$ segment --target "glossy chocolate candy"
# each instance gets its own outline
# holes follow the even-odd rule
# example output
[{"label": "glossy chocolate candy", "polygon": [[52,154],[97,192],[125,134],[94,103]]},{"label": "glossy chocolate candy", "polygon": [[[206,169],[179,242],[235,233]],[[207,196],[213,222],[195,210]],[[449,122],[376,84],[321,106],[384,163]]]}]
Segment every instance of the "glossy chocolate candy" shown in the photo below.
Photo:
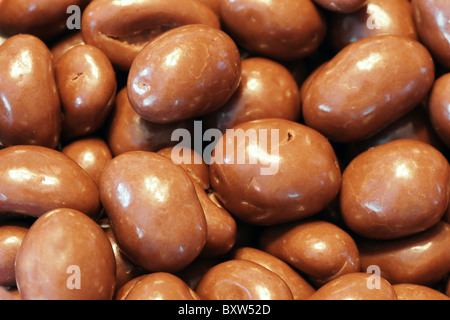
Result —
[{"label": "glossy chocolate candy", "polygon": [[80,211],[65,208],[50,211],[38,218],[29,229],[21,244],[17,257],[15,268],[17,283],[21,297],[25,300],[109,300],[113,298],[116,283],[114,254],[110,243],[105,233],[95,221]]},{"label": "glossy chocolate candy", "polygon": [[297,60],[311,55],[322,43],[325,37],[327,26],[324,16],[311,0],[269,0],[265,1],[253,0],[222,0],[220,8],[220,14],[224,28],[240,45],[255,54],[265,56],[277,60]]},{"label": "glossy chocolate candy", "polygon": [[56,81],[61,99],[63,112],[64,115],[62,125],[62,137],[69,140],[95,133],[104,123],[110,112],[116,95],[117,83],[115,72],[111,63],[105,54],[99,49],[90,45],[76,45],[61,56],[55,64]]},{"label": "glossy chocolate candy", "polygon": [[429,116],[431,122],[434,129],[438,135],[440,137],[447,147],[450,147],[450,112],[449,108],[450,102],[450,73],[447,73],[437,78],[430,93],[428,106]]},{"label": "glossy chocolate candy", "polygon": [[307,276],[315,284],[319,286],[339,276],[346,274],[360,271],[360,261],[358,249],[356,244],[352,237],[344,230],[336,225],[329,222],[319,220],[315,221],[306,220],[304,221],[286,224],[278,226],[271,226],[262,231],[259,240],[259,248],[279,258],[292,266]]},{"label": "glossy chocolate candy", "polygon": [[436,149],[430,145],[417,140],[407,139],[399,139],[370,149],[356,157],[346,168],[342,176],[342,184],[340,192],[340,206],[343,219],[349,228],[361,236],[377,239],[393,239],[408,236],[426,230],[441,220],[446,211],[449,201],[448,182],[450,178],[450,167],[446,158]]},{"label": "glossy chocolate candy", "polygon": [[28,225],[21,224],[17,223],[2,223],[0,226],[0,286],[11,287],[16,287],[15,266],[14,268],[17,253],[21,245],[22,241],[28,230]]},{"label": "glossy chocolate candy", "polygon": [[361,272],[352,273],[343,275],[325,284],[316,291],[310,298],[310,300],[398,300],[394,287],[383,277]]},{"label": "glossy chocolate candy", "polygon": [[9,147],[0,151],[0,215],[4,213],[15,213],[28,216],[38,217],[51,210],[64,207],[78,210],[93,218],[98,218],[101,206],[98,189],[95,183],[85,170],[69,157],[59,151],[39,146],[22,145]]},{"label": "glossy chocolate candy", "polygon": [[429,287],[420,285],[402,283],[404,284],[400,284],[392,285],[396,293],[398,300],[409,300],[407,301],[416,300],[421,300],[419,301],[428,300],[450,300],[450,297],[441,292]]},{"label": "glossy chocolate candy", "polygon": [[350,13],[355,11],[361,8],[367,1],[368,0],[314,0],[314,2],[325,9],[333,12],[346,13]]},{"label": "glossy chocolate candy", "polygon": [[393,284],[409,283],[428,286],[432,286],[443,279],[450,272],[450,257],[448,253],[448,249],[450,244],[450,225],[444,221],[440,221],[433,227],[425,231],[415,235],[398,239],[381,241],[362,239],[357,240],[361,261],[361,266],[363,270],[367,269],[369,265],[375,265],[379,267],[381,272],[381,276]]},{"label": "glossy chocolate candy", "polygon": [[418,36],[413,16],[411,4],[409,0],[392,0],[388,1],[380,0],[366,0],[364,6],[355,12],[343,14],[338,13],[330,14],[328,19],[329,23],[329,31],[327,41],[333,49],[339,51],[349,44],[370,36],[379,35],[397,35],[409,38],[414,40],[418,40]]},{"label": "glossy chocolate candy", "polygon": [[127,151],[150,151],[155,152],[167,147],[176,145],[178,141],[172,141],[172,133],[177,129],[185,129],[189,131],[193,131],[193,121],[190,119],[171,124],[154,124],[143,119],[140,115],[135,112],[130,103],[127,94],[127,90],[125,86],[117,94],[113,108],[111,118],[107,126],[106,140],[114,157]]},{"label": "glossy chocolate candy", "polygon": [[61,152],[77,162],[88,174],[97,185],[98,185],[101,173],[105,167],[112,158],[112,154],[108,146],[104,140],[98,137],[88,137],[76,140],[67,145],[62,148]]},{"label": "glossy chocolate candy", "polygon": [[328,140],[315,130],[298,123],[289,120],[272,118],[246,122],[238,125],[223,135],[215,146],[210,166],[210,179],[211,187],[225,208],[239,219],[249,223],[260,225],[269,225],[297,220],[312,216],[327,206],[337,195],[340,184],[341,174],[336,155]]},{"label": "glossy chocolate candy", "polygon": [[411,0],[411,4],[413,8],[414,20],[417,26],[417,30],[420,39],[429,50],[438,62],[447,69],[450,69],[450,40],[449,36],[450,32],[450,8],[447,0]]},{"label": "glossy chocolate candy", "polygon": [[206,240],[206,220],[192,181],[187,172],[168,158],[153,152],[136,151],[127,152],[115,157],[104,169],[100,179],[100,188],[101,201],[110,220],[113,233],[119,246],[131,261],[150,272],[162,271],[167,272],[176,272],[185,267],[197,257],[204,247]]},{"label": "glossy chocolate candy", "polygon": [[280,276],[259,264],[248,260],[243,260],[231,259],[211,267],[204,275],[197,285],[196,293],[203,300],[293,300],[293,296],[287,284]]},{"label": "glossy chocolate candy", "polygon": [[344,143],[352,142],[368,138],[409,112],[423,100],[433,84],[435,73],[434,63],[430,54],[423,45],[416,41],[399,36],[381,35],[362,39],[346,47],[330,60],[317,74],[307,88],[303,98],[302,111],[305,123],[323,134],[331,140]]},{"label": "glossy chocolate candy", "polygon": [[273,255],[258,249],[250,247],[240,247],[233,251],[231,257],[233,259],[240,259],[252,261],[261,265],[272,271],[281,277],[289,287],[293,295],[293,300],[306,300],[317,290],[308,282],[295,270],[285,262]]},{"label": "glossy chocolate candy", "polygon": [[233,40],[224,32],[216,28],[205,25],[196,24],[179,27],[166,32],[146,45],[135,58],[129,72],[127,86],[129,100],[133,108],[142,118],[153,123],[163,124],[176,122],[204,115],[221,107],[232,95],[238,87],[241,77],[241,58],[237,47]]},{"label": "glossy chocolate candy", "polygon": [[200,300],[196,292],[189,287],[185,282],[173,274],[165,272],[158,272],[144,275],[135,280],[131,280],[129,285],[128,283],[122,292],[119,292],[120,296],[117,297],[116,300]]},{"label": "glossy chocolate candy", "polygon": [[204,121],[207,127],[214,128],[224,131],[240,123],[265,118],[281,118],[294,121],[298,121],[301,113],[300,95],[298,86],[294,77],[286,67],[279,63],[269,59],[257,57],[244,59],[241,64],[241,81],[237,90],[224,106],[204,117]]},{"label": "glossy chocolate candy", "polygon": [[86,43],[96,46],[102,50],[116,67],[123,70],[128,70],[139,51],[149,42],[159,35],[173,28],[189,24],[204,24],[220,30],[220,23],[218,17],[208,6],[197,0],[137,0],[125,1],[97,0],[90,3],[83,13],[81,29]]},{"label": "glossy chocolate candy", "polygon": [[67,30],[67,20],[69,16],[68,11],[69,6],[75,6],[81,10],[92,0],[60,0],[56,1],[48,0],[2,0],[0,3],[0,34],[4,34],[9,36],[17,34],[32,34],[46,41],[55,39],[58,36],[64,34]]},{"label": "glossy chocolate candy", "polygon": [[19,144],[32,145],[38,145],[51,148],[56,148],[60,139],[61,125],[61,107],[54,75],[52,56],[47,46],[37,37],[26,34],[9,37],[0,47],[0,63],[2,67],[0,71],[0,114],[0,148]]}]

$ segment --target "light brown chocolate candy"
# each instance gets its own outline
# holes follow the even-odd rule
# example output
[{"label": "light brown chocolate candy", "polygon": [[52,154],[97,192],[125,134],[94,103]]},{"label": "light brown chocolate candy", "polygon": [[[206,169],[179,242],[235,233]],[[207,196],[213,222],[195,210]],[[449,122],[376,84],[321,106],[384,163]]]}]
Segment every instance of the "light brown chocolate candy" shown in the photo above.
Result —
[{"label": "light brown chocolate candy", "polygon": [[60,40],[53,44],[50,49],[52,54],[54,63],[55,63],[69,50],[78,45],[84,45],[85,43],[81,31],[79,31],[68,35],[64,37]]},{"label": "light brown chocolate candy", "polygon": [[59,97],[54,76],[52,57],[49,49],[39,38],[25,34],[10,37],[0,46],[0,63],[2,67],[0,71],[0,115],[0,147],[24,144],[29,145],[39,145],[51,148],[56,148],[60,139],[61,125],[61,110]]},{"label": "light brown chocolate candy", "polygon": [[207,192],[198,183],[194,182],[195,188],[205,216],[207,228],[206,242],[199,256],[207,257],[221,256],[229,252],[235,244],[237,231],[237,226],[235,221],[228,211],[221,206],[216,204],[209,196]]},{"label": "light brown chocolate candy", "polygon": [[360,272],[354,272],[356,273],[346,274],[341,276],[325,284],[316,291],[310,298],[310,300],[397,300],[397,295],[392,285],[384,278],[371,274]]},{"label": "light brown chocolate candy", "polygon": [[179,27],[166,32],[146,45],[138,54],[134,60],[129,72],[127,86],[129,100],[133,108],[142,118],[153,123],[166,124],[201,116],[218,109],[231,97],[238,87],[241,77],[241,58],[237,47],[233,40],[224,32],[216,28],[205,25],[196,24]]},{"label": "light brown chocolate candy", "polygon": [[0,226],[0,286],[11,287],[16,287],[15,269],[14,264],[15,264],[16,256],[21,244],[24,237],[28,230],[28,227],[24,225],[12,223],[5,223]]},{"label": "light brown chocolate candy", "polygon": [[172,133],[177,129],[187,129],[190,133],[193,129],[193,121],[189,119],[172,124],[155,124],[145,120],[135,112],[129,102],[126,86],[118,92],[115,101],[110,122],[108,125],[107,142],[113,155],[116,156],[122,153],[130,151],[148,151],[155,152],[167,147],[176,145],[178,141],[172,141]]},{"label": "light brown chocolate candy", "polygon": [[223,135],[215,146],[210,166],[210,178],[211,186],[220,201],[228,211],[241,220],[258,225],[269,225],[292,221],[312,216],[328,205],[337,195],[340,184],[340,169],[334,150],[326,138],[315,130],[290,120],[269,118],[242,123]]},{"label": "light brown chocolate candy", "polygon": [[356,157],[346,168],[342,176],[342,183],[340,193],[340,205],[342,216],[347,226],[356,233],[365,237],[377,239],[393,239],[412,235],[425,230],[436,224],[444,215],[449,203],[448,182],[450,178],[450,167],[446,158],[436,149],[428,144],[417,140],[407,139],[399,139],[370,149]]},{"label": "light brown chocolate candy", "polygon": [[83,11],[81,30],[86,43],[96,46],[102,50],[116,67],[123,70],[128,70],[139,51],[149,42],[161,34],[171,29],[188,24],[203,24],[220,29],[220,23],[218,17],[208,6],[197,0],[135,0],[127,1],[95,0]]},{"label": "light brown chocolate candy", "polygon": [[270,0],[266,1],[250,0],[221,0],[220,15],[225,29],[240,45],[256,55],[262,55],[277,60],[296,60],[311,55],[322,43],[325,37],[327,27],[325,18],[311,0]]},{"label": "light brown chocolate candy", "polygon": [[0,3],[0,33],[8,35],[23,34],[32,34],[44,40],[51,40],[62,34],[68,30],[67,21],[69,17],[68,11],[69,6],[73,5],[78,7],[81,12],[90,0],[60,0],[56,1],[48,0],[41,1],[31,0],[2,0]]},{"label": "light brown chocolate candy", "polygon": [[419,36],[420,40],[422,41],[439,63],[443,65],[446,69],[450,69],[450,40],[449,36],[450,32],[450,8],[446,0],[411,0],[411,4],[413,8],[414,18]]},{"label": "light brown chocolate candy", "polygon": [[222,131],[229,129],[240,123],[265,118],[280,118],[295,121],[299,120],[301,109],[299,88],[293,75],[286,67],[279,63],[269,59],[257,57],[242,60],[241,69],[241,81],[237,90],[224,106],[204,117],[204,122],[208,128],[216,128]]},{"label": "light brown chocolate candy", "polygon": [[424,46],[418,42],[399,36],[381,35],[362,39],[349,45],[342,50],[327,63],[314,78],[305,92],[302,108],[304,120],[307,125],[317,130],[333,141],[348,143],[368,138],[409,112],[423,100],[434,82],[434,64],[431,56]]},{"label": "light brown chocolate candy", "polygon": [[293,300],[292,294],[287,284],[280,276],[259,264],[246,260],[231,259],[216,265],[207,271],[198,284],[196,291],[201,300]]},{"label": "light brown chocolate candy", "polygon": [[23,145],[10,147],[0,150],[0,213],[15,213],[34,217],[38,217],[51,210],[63,207],[78,210],[93,218],[97,218],[100,212],[101,205],[97,186],[84,169],[79,166],[76,162],[61,152],[56,150],[39,146]]},{"label": "light brown chocolate candy", "polygon": [[23,240],[17,256],[15,269],[18,289],[23,300],[108,300],[113,298],[115,287],[115,265],[114,254],[110,243],[104,232],[96,222],[82,212],[71,209],[57,209],[48,212],[37,219],[30,228]]},{"label": "light brown chocolate candy", "polygon": [[400,284],[392,285],[396,293],[398,300],[421,300],[419,301],[428,300],[450,300],[450,297],[441,292],[429,287],[420,285],[402,283],[404,284]]},{"label": "light brown chocolate candy", "polygon": [[197,257],[203,248],[206,240],[206,220],[192,181],[186,171],[166,157],[152,152],[136,151],[124,153],[114,158],[104,169],[100,179],[100,188],[101,201],[110,220],[112,229],[118,245],[132,262],[151,272],[163,271],[168,272],[176,272],[185,267]]},{"label": "light brown chocolate candy", "polygon": [[408,283],[429,286],[433,285],[444,278],[450,272],[450,257],[448,253],[448,249],[450,245],[450,226],[448,223],[441,221],[431,228],[421,233],[412,236],[394,240],[379,241],[364,239],[359,239],[357,242],[360,253],[361,261],[361,265],[364,271],[369,265],[375,265],[379,267],[381,272],[381,276],[393,284]]},{"label": "light brown chocolate candy", "polygon": [[[179,165],[184,168],[194,181],[197,183],[205,190],[209,189],[210,185],[209,178],[209,168],[203,158],[199,153],[194,150],[190,148],[178,148],[175,146],[170,147],[166,147],[156,152],[171,159],[174,163]],[[189,154],[184,154],[185,150],[189,152]]]},{"label": "light brown chocolate candy", "polygon": [[445,146],[434,129],[427,111],[425,107],[419,106],[393,123],[370,138],[352,143],[346,144],[347,159],[351,160],[359,154],[373,147],[384,144],[388,142],[400,139],[411,139],[418,140],[431,145],[443,153],[445,150]]},{"label": "light brown chocolate candy", "polygon": [[314,2],[325,9],[333,12],[346,13],[350,13],[355,11],[361,8],[367,1],[368,0],[314,0]]},{"label": "light brown chocolate candy", "polygon": [[409,0],[392,0],[388,1],[380,0],[366,0],[364,5],[356,11],[352,13],[342,14],[337,13],[329,15],[329,32],[327,41],[334,49],[339,51],[349,44],[370,36],[381,35],[396,35],[406,37],[414,40],[418,40],[418,36],[413,16],[411,4]]},{"label": "light brown chocolate candy", "polygon": [[118,300],[200,300],[197,294],[182,280],[173,274],[164,272],[153,273],[144,275],[135,280],[132,280],[126,291],[126,294],[122,294]]},{"label": "light brown chocolate candy", "polygon": [[98,185],[101,173],[104,168],[112,158],[111,152],[108,146],[104,140],[98,137],[86,137],[86,138],[75,140],[62,148],[61,152],[77,162],[88,174],[97,185]]},{"label": "light brown chocolate candy", "polygon": [[57,84],[62,103],[63,114],[64,114],[62,125],[62,137],[69,140],[95,133],[104,123],[110,112],[116,95],[117,83],[114,69],[106,55],[99,49],[90,45],[78,45],[67,51],[55,64],[55,71]]},{"label": "light brown chocolate candy", "polygon": [[219,16],[220,12],[220,1],[222,0],[199,0],[210,8]]},{"label": "light brown chocolate candy", "polygon": [[298,222],[277,226],[271,226],[262,231],[259,241],[259,245],[260,249],[273,255],[288,263],[307,276],[317,285],[321,285],[329,281],[342,275],[360,271],[360,262],[358,249],[354,240],[348,233],[338,226],[326,221],[307,221]]},{"label": "light brown chocolate candy", "polygon": [[429,116],[431,122],[435,131],[445,144],[448,147],[450,147],[450,111],[448,106],[450,105],[450,73],[447,73],[437,78],[430,93],[428,106]]},{"label": "light brown chocolate candy", "polygon": [[100,220],[99,225],[104,231],[108,238],[111,244],[114,253],[116,269],[116,290],[120,289],[123,286],[129,281],[138,277],[145,273],[145,270],[133,263],[123,252],[118,245],[108,219],[107,218]]},{"label": "light brown chocolate candy", "polygon": [[233,251],[231,257],[233,259],[240,259],[252,261],[261,265],[272,271],[281,277],[289,287],[293,295],[293,300],[306,300],[316,291],[314,287],[304,279],[301,275],[282,260],[264,251],[250,247],[241,247]]}]

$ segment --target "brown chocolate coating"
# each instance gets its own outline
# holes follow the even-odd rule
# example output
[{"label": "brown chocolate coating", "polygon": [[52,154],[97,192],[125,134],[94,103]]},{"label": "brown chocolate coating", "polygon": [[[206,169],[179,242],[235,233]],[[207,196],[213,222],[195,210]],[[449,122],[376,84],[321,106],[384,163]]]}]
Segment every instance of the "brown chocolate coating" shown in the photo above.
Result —
[{"label": "brown chocolate coating", "polygon": [[425,45],[439,63],[443,65],[446,69],[450,69],[450,40],[449,36],[450,32],[450,7],[446,0],[411,0],[411,4],[413,9],[415,22],[417,26],[417,30],[420,39]]},{"label": "brown chocolate coating", "polygon": [[448,107],[450,104],[450,73],[446,73],[438,78],[435,82],[430,93],[428,106],[429,116],[431,122],[434,129],[438,135],[448,148],[450,145],[450,111]]},{"label": "brown chocolate coating", "polygon": [[325,9],[333,12],[346,13],[350,13],[355,11],[361,8],[368,1],[366,0],[314,0],[314,2]]},{"label": "brown chocolate coating", "polygon": [[429,287],[420,285],[412,284],[407,284],[400,284],[392,285],[396,293],[398,300],[418,300],[422,301],[427,300],[450,300],[450,297],[441,292]]},{"label": "brown chocolate coating", "polygon": [[200,300],[197,294],[182,280],[173,274],[164,272],[157,272],[155,273],[147,274],[138,278],[137,281],[132,281],[132,286],[128,289],[126,294],[121,296],[119,300]]},{"label": "brown chocolate coating", "polygon": [[199,0],[203,3],[210,8],[219,16],[220,14],[220,1],[222,0]]},{"label": "brown chocolate coating", "polygon": [[0,115],[0,148],[19,144],[34,145],[39,145],[51,148],[56,148],[59,141],[61,129],[61,110],[59,97],[54,77],[52,57],[49,49],[40,39],[34,36],[24,34],[11,37],[0,46],[0,63],[2,67],[0,71]]},{"label": "brown chocolate coating", "polygon": [[95,0],[83,11],[81,30],[86,43],[96,46],[102,50],[116,67],[128,71],[139,51],[148,43],[161,34],[176,27],[191,24],[204,24],[220,30],[220,23],[217,15],[208,6],[197,0],[133,0],[129,1]]},{"label": "brown chocolate coating", "polygon": [[210,179],[211,187],[225,208],[235,216],[246,222],[261,225],[269,225],[297,220],[311,216],[317,213],[330,203],[337,195],[340,184],[340,170],[334,150],[328,141],[319,133],[315,130],[295,122],[283,119],[261,119],[240,124],[234,127],[234,131],[225,133],[216,144],[210,166]]},{"label": "brown chocolate coating", "polygon": [[179,272],[175,274],[177,276],[185,282],[188,286],[194,290],[196,290],[198,283],[206,272],[212,267],[219,263],[223,262],[223,257],[203,257],[199,256],[201,257],[196,258],[193,262]]},{"label": "brown chocolate coating", "polygon": [[99,49],[90,45],[78,45],[67,51],[55,64],[56,81],[61,99],[64,116],[62,126],[62,137],[65,139],[71,139],[88,135],[97,131],[104,123],[112,108],[117,88],[117,82],[114,69],[106,55]]},{"label": "brown chocolate coating", "polygon": [[362,39],[344,48],[326,64],[314,78],[305,92],[302,108],[304,120],[307,125],[319,131],[331,140],[339,142],[352,142],[368,138],[412,110],[423,100],[433,84],[434,78],[434,63],[429,53],[423,45],[416,41],[399,36],[381,35]]},{"label": "brown chocolate coating", "polygon": [[419,106],[393,123],[370,138],[353,143],[346,144],[347,158],[350,160],[359,154],[373,147],[384,144],[391,141],[399,139],[412,139],[421,141],[429,144],[442,152],[445,150],[445,146],[436,132],[433,127],[426,109]]},{"label": "brown chocolate coating", "polygon": [[70,34],[64,37],[51,46],[50,48],[53,58],[54,63],[55,63],[69,50],[76,46],[85,44],[81,31],[79,31],[72,34]]},{"label": "brown chocolate coating", "polygon": [[243,260],[231,259],[216,265],[207,271],[198,284],[196,292],[202,300],[293,300],[292,294],[287,284],[280,276],[259,264],[248,260]]},{"label": "brown chocolate coating", "polygon": [[372,287],[367,284],[372,284],[374,275],[360,272],[354,272],[356,273],[346,274],[341,276],[325,284],[316,291],[310,298],[310,300],[397,300],[397,295],[392,285],[385,279],[381,277],[377,277],[379,283],[379,287]]},{"label": "brown chocolate coating", "polygon": [[381,271],[381,276],[388,280],[392,284],[406,283],[431,286],[442,280],[450,272],[450,257],[447,250],[450,246],[450,226],[448,223],[441,221],[431,228],[421,233],[408,237],[392,240],[379,241],[364,239],[359,239],[357,243],[360,252],[361,264],[363,271],[370,265],[378,265]]},{"label": "brown chocolate coating", "polygon": [[259,264],[280,276],[286,283],[289,287],[293,295],[293,300],[307,300],[315,291],[314,287],[304,279],[301,275],[282,260],[268,253],[258,249],[250,247],[242,247],[235,250],[232,254],[231,259],[240,259],[252,261]]},{"label": "brown chocolate coating", "polygon": [[189,119],[172,124],[155,124],[145,120],[135,112],[130,103],[127,94],[127,90],[125,86],[118,92],[113,109],[110,123],[108,125],[107,142],[113,155],[116,156],[122,153],[130,151],[150,151],[155,152],[167,147],[176,145],[178,141],[172,141],[171,137],[174,130],[179,129],[187,129],[189,132],[193,130],[193,121]]},{"label": "brown chocolate coating", "polygon": [[221,0],[220,13],[224,28],[241,46],[258,55],[262,55],[277,60],[297,60],[310,55],[321,45],[325,37],[327,27],[325,18],[311,0],[270,0],[266,1],[252,0]]},{"label": "brown chocolate coating", "polygon": [[75,140],[62,148],[61,152],[77,162],[88,174],[97,185],[98,185],[101,173],[104,168],[112,158],[111,150],[103,139],[96,137],[86,137],[86,138]]},{"label": "brown chocolate coating", "polygon": [[364,38],[377,35],[396,35],[406,37],[414,40],[418,40],[418,36],[414,22],[411,4],[409,0],[391,0],[387,1],[381,0],[367,0],[362,8],[352,13],[348,14],[330,14],[328,19],[329,23],[329,31],[327,41],[332,48],[339,51],[349,44]]},{"label": "brown chocolate coating", "polygon": [[301,113],[301,109],[299,88],[295,79],[291,72],[283,65],[275,61],[269,59],[257,57],[244,59],[241,64],[241,81],[237,90],[224,106],[203,117],[207,127],[212,128],[216,128],[223,131],[243,122],[265,118],[280,118],[295,121],[299,119]]},{"label": "brown chocolate coating", "polygon": [[104,232],[96,222],[83,213],[72,209],[57,209],[48,212],[37,219],[30,228],[23,240],[18,253],[15,267],[17,283],[22,299],[27,300],[105,300],[112,299],[115,288],[115,265],[114,254],[110,243]]},{"label": "brown chocolate coating", "polygon": [[111,244],[114,253],[116,269],[116,290],[120,289],[124,285],[131,280],[145,273],[145,270],[133,263],[122,251],[119,247],[115,238],[108,219],[102,219],[99,224],[104,231],[108,238]]},{"label": "brown chocolate coating", "polygon": [[64,33],[67,29],[66,22],[69,16],[66,11],[70,5],[75,5],[83,9],[90,0],[60,0],[56,1],[48,0],[2,0],[0,3],[0,34],[12,35],[21,33],[34,35],[44,40],[50,40]]},{"label": "brown chocolate coating", "polygon": [[206,257],[211,257],[224,255],[232,249],[235,244],[237,231],[237,226],[234,219],[227,210],[221,206],[216,204],[209,196],[207,192],[198,183],[194,182],[195,188],[205,216],[207,228],[207,233],[206,242],[199,256]]},{"label": "brown chocolate coating", "polygon": [[321,285],[335,278],[345,274],[356,272],[360,271],[360,262],[358,249],[354,240],[346,231],[334,224],[324,221],[311,221],[310,220],[283,225],[269,227],[261,233],[259,240],[259,245],[260,249],[273,255],[288,263],[301,272],[305,274],[317,285]]},{"label": "brown chocolate coating", "polygon": [[15,265],[16,256],[21,244],[24,237],[28,230],[28,227],[21,225],[8,223],[0,225],[0,286],[13,287],[16,285],[15,271],[14,263]]},{"label": "brown chocolate coating", "polygon": [[186,171],[166,157],[152,152],[137,151],[124,153],[111,160],[102,173],[99,186],[102,203],[109,218],[114,235],[119,246],[131,261],[151,272],[161,271],[170,272],[175,272],[185,267],[195,259],[202,250],[206,240],[206,220],[192,181]]},{"label": "brown chocolate coating", "polygon": [[[177,147],[174,146],[170,147],[166,147],[156,152],[171,159],[175,163],[179,165],[184,168],[194,181],[197,183],[205,190],[209,189],[210,185],[209,176],[209,168],[203,158],[199,153],[194,150],[190,148],[182,148],[178,149]],[[186,155],[185,156],[184,151],[189,151],[190,154]],[[174,156],[171,154],[174,153]]]},{"label": "brown chocolate coating", "polygon": [[0,213],[16,213],[29,216],[38,217],[48,211],[62,207],[76,209],[93,218],[98,217],[101,206],[98,189],[95,183],[86,172],[73,160],[59,151],[39,146],[11,146],[0,151]]},{"label": "brown chocolate coating", "polygon": [[347,226],[356,233],[362,236],[375,239],[393,239],[408,236],[426,230],[441,220],[449,204],[449,196],[448,183],[450,176],[450,167],[446,158],[436,149],[430,145],[417,140],[407,139],[399,139],[373,148],[359,155],[348,165],[343,173],[340,194],[340,205],[342,216]]},{"label": "brown chocolate coating", "polygon": [[200,24],[184,26],[167,31],[151,42],[140,51],[133,62],[128,77],[127,87],[129,100],[134,110],[147,121],[160,124],[171,123],[204,115],[221,107],[232,95],[239,86],[241,75],[241,58],[237,47],[233,40],[224,32],[216,28]]}]

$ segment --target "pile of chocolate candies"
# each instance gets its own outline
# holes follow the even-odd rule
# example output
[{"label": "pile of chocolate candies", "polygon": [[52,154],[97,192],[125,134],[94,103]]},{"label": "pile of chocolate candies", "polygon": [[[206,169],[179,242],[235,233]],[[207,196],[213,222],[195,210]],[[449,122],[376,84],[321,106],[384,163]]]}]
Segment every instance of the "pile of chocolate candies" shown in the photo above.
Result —
[{"label": "pile of chocolate candies", "polygon": [[450,180],[450,1],[444,0],[147,0],[0,0],[0,299],[95,300],[323,300],[327,299],[400,300],[450,299],[450,216],[449,212]]}]

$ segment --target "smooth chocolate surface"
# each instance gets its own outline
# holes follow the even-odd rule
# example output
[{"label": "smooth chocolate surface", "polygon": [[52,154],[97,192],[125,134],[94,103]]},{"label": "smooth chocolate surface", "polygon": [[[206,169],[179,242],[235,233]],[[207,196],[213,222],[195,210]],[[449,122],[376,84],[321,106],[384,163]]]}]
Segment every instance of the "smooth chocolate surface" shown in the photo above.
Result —
[{"label": "smooth chocolate surface", "polygon": [[376,239],[394,239],[416,234],[429,228],[441,220],[449,204],[448,183],[450,176],[450,167],[446,158],[436,149],[430,145],[417,140],[407,139],[399,139],[370,149],[356,157],[343,172],[340,193],[340,206],[343,218],[348,227],[361,236]]},{"label": "smooth chocolate surface", "polygon": [[176,122],[204,115],[217,109],[223,105],[237,89],[241,78],[241,60],[239,51],[233,40],[224,32],[216,28],[201,24],[178,27],[166,32],[146,45],[138,54],[134,60],[128,75],[127,89],[130,103],[135,111],[144,119],[153,123],[163,124]]}]

